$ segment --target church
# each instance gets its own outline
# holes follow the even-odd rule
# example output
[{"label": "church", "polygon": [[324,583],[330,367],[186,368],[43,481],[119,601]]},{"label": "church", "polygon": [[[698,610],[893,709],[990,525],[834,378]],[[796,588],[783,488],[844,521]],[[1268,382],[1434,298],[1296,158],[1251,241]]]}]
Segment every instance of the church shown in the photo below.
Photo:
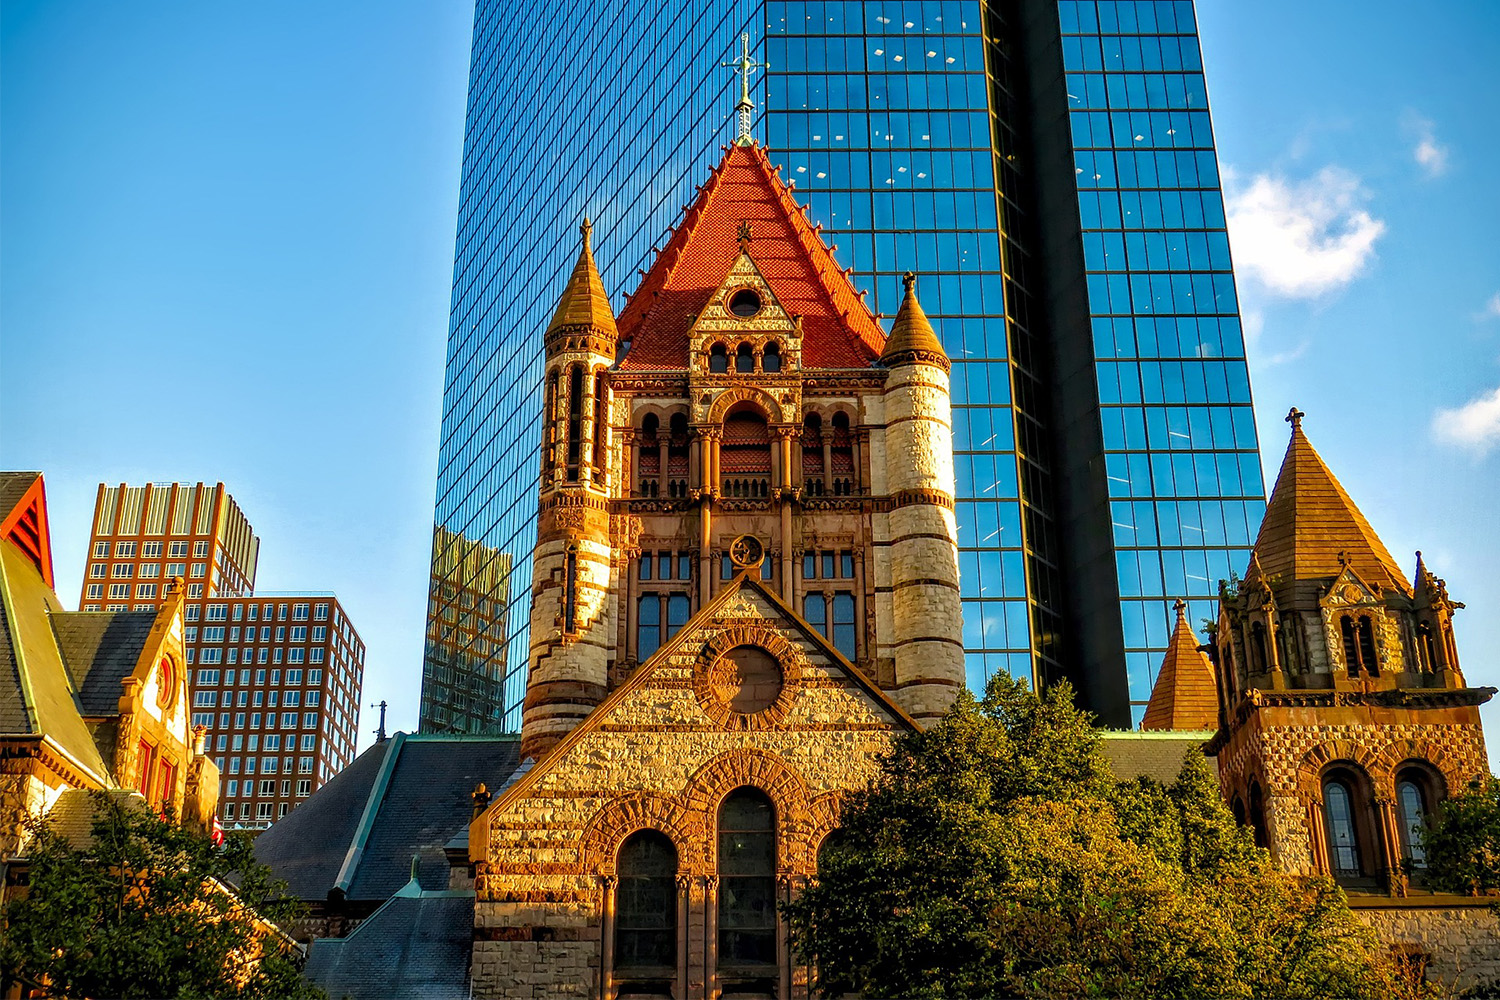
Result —
[{"label": "church", "polygon": [[[544,405],[526,695],[520,737],[399,736],[378,745],[257,842],[257,853],[317,905],[308,973],[336,996],[782,998],[808,995],[809,971],[792,955],[778,908],[816,874],[819,849],[838,824],[840,798],[868,783],[894,737],[938,720],[965,684],[947,359],[910,274],[888,337],[744,123],[637,289],[616,312],[594,264],[589,224],[545,335]],[[1500,972],[1496,919],[1482,899],[1434,895],[1422,886],[1419,819],[1487,768],[1477,709],[1495,690],[1467,687],[1458,664],[1447,588],[1419,563],[1412,585],[1311,445],[1294,412],[1291,442],[1248,568],[1222,588],[1219,621],[1203,643],[1182,611],[1140,732],[1104,734],[1118,776],[1174,777],[1185,753],[1216,753],[1226,802],[1286,870],[1336,877],[1361,915],[1419,968]]]}]

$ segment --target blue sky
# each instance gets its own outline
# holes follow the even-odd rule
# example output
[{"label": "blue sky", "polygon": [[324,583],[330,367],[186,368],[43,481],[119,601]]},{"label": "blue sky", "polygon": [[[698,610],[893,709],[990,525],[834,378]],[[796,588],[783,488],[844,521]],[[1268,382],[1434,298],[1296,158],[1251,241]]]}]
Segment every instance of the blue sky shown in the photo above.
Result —
[{"label": "blue sky", "polygon": [[[364,702],[390,700],[392,727],[414,729],[472,9],[454,0],[205,5],[141,1],[129,4],[6,1],[0,15],[0,467],[41,469],[47,476],[60,594],[76,601],[97,483],[224,480],[262,537],[258,590],[336,590],[369,647]],[[1500,187],[1492,180],[1500,149],[1500,4],[1476,0],[1429,5],[1416,17],[1409,3],[1199,0],[1199,17],[1246,322],[1268,483],[1285,449],[1287,408],[1303,408],[1308,433],[1408,572],[1418,548],[1469,609],[1458,616],[1458,642],[1470,683],[1500,684],[1500,551],[1494,498],[1500,475]],[[1500,710],[1487,710],[1492,739],[1500,741]]]}]

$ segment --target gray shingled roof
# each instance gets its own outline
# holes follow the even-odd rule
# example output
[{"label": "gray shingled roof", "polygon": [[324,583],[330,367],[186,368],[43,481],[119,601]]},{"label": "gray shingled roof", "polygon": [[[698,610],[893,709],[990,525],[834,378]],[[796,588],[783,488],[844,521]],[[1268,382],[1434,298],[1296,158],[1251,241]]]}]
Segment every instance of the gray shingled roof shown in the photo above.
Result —
[{"label": "gray shingled roof", "polygon": [[121,682],[135,669],[156,618],[155,612],[54,612],[49,617],[85,716],[116,715],[122,690]]},{"label": "gray shingled roof", "polygon": [[440,892],[397,895],[366,919],[346,939],[326,938],[313,941],[304,971],[304,977],[320,986],[331,997],[361,1000],[468,1000],[468,969],[472,943],[474,894]]},{"label": "gray shingled roof", "polygon": [[519,741],[515,735],[485,736],[415,735],[399,734],[367,751],[288,816],[272,825],[254,842],[257,859],[271,867],[276,877],[287,881],[289,894],[308,901],[323,901],[337,887],[349,900],[378,901],[388,899],[409,881],[413,854],[418,856],[420,886],[431,891],[448,888],[448,864],[443,848],[472,819],[472,789],[481,781],[493,790],[504,784],[519,763]]},{"label": "gray shingled roof", "polygon": [[40,472],[0,472],[0,521],[9,516],[24,495],[40,475]]},{"label": "gray shingled roof", "polygon": [[1166,784],[1172,784],[1176,779],[1189,752],[1201,752],[1203,747],[1214,735],[1212,731],[1105,731],[1101,733],[1103,751],[1117,779],[1123,781],[1131,780],[1139,776],[1149,777]]}]

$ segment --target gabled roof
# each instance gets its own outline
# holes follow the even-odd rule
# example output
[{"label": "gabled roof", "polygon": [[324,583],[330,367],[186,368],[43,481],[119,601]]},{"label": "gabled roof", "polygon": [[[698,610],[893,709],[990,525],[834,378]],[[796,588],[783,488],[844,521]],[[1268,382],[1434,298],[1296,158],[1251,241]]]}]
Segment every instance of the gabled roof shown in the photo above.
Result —
[{"label": "gabled roof", "polygon": [[803,319],[802,367],[807,368],[866,368],[878,358],[885,341],[882,330],[816,230],[812,226],[758,143],[731,146],[618,318],[619,334],[632,343],[620,366],[624,370],[686,370],[689,358],[688,332],[697,313],[719,287],[740,250],[740,227],[748,222],[751,234],[745,247],[786,311]]},{"label": "gabled roof", "polygon": [[1179,600],[1176,605],[1177,617],[1175,628],[1156,680],[1141,726],[1142,730],[1212,730],[1217,728],[1218,718],[1217,685],[1209,658],[1198,648],[1199,643],[1187,619],[1185,603]]},{"label": "gabled roof", "polygon": [[156,620],[156,612],[56,612],[49,616],[53,631],[77,694],[82,714],[87,717],[111,716],[118,713],[123,680],[130,676],[139,661]]},{"label": "gabled roof", "polygon": [[40,472],[0,472],[0,538],[11,542],[21,549],[35,565],[48,587],[54,587],[54,582],[43,478]]},{"label": "gabled roof", "polygon": [[548,333],[564,327],[587,327],[614,335],[616,331],[615,319],[591,251],[591,223],[586,219],[581,228],[582,246],[573,271],[559,301],[548,327]]},{"label": "gabled roof", "polygon": [[388,898],[409,880],[412,855],[419,855],[419,883],[430,890],[448,886],[448,864],[443,848],[472,817],[472,790],[481,782],[494,789],[503,784],[519,763],[519,738],[515,735],[475,736],[400,733],[371,747],[293,811],[256,838],[255,857],[288,884],[288,893],[303,900],[322,901],[336,888],[349,900],[381,901]]},{"label": "gabled roof", "polygon": [[574,745],[603,723],[617,705],[646,683],[663,664],[706,623],[720,616],[725,608],[745,591],[750,591],[770,603],[784,622],[795,628],[834,665],[843,672],[883,710],[910,732],[920,728],[906,711],[895,702],[889,694],[851,662],[771,588],[758,579],[759,568],[741,569],[666,642],[622,684],[617,687],[578,724],[527,769],[518,769],[518,779],[495,795],[485,815],[499,811],[526,795]]},{"label": "gabled roof", "polygon": [[110,773],[85,722],[77,696],[48,617],[63,610],[32,559],[12,542],[0,540],[0,736],[40,736],[49,740],[103,785],[111,784]]},{"label": "gabled roof", "polygon": [[321,987],[330,996],[359,1000],[468,1000],[468,973],[473,941],[474,892],[421,891],[408,884],[343,938],[319,938],[312,943],[304,970],[305,978]]},{"label": "gabled roof", "polygon": [[[1345,561],[1370,585],[1411,595],[1411,585],[1363,515],[1309,441],[1301,425],[1302,413],[1291,411],[1292,434],[1252,553],[1261,577],[1274,587],[1325,580],[1340,575]],[[1253,573],[1247,573],[1246,582],[1253,582]]]}]

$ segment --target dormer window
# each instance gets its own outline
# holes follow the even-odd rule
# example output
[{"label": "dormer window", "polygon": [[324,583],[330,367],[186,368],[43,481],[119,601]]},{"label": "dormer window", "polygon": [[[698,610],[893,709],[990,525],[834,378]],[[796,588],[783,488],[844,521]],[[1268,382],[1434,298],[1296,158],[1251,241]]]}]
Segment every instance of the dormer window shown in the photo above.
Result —
[{"label": "dormer window", "polygon": [[751,345],[747,343],[741,343],[737,350],[735,362],[735,369],[737,373],[749,373],[754,371],[754,354]]},{"label": "dormer window", "polygon": [[764,348],[762,359],[762,368],[764,372],[771,373],[780,372],[782,367],[781,357],[778,344],[772,342]]},{"label": "dormer window", "polygon": [[724,373],[728,371],[728,363],[727,350],[724,344],[716,343],[711,347],[708,366],[711,373]]},{"label": "dormer window", "polygon": [[742,288],[732,293],[727,302],[728,312],[739,318],[744,319],[752,317],[759,313],[762,307],[762,299],[754,289],[748,288]]}]

